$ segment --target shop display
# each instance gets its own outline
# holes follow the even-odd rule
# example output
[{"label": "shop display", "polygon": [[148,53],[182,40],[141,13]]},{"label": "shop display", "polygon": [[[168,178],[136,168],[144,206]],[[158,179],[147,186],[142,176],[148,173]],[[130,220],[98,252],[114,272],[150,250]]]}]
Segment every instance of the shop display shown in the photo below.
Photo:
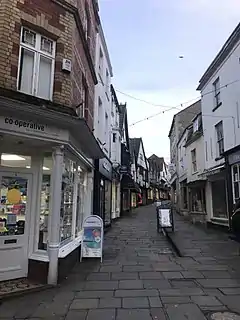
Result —
[{"label": "shop display", "polygon": [[47,250],[48,232],[49,211],[50,193],[50,182],[51,176],[49,175],[43,175],[42,185],[41,192],[41,199],[40,214],[39,239],[39,243],[38,248],[43,250]]},{"label": "shop display", "polygon": [[0,236],[11,235],[19,235],[24,234],[25,224],[25,216],[27,197],[27,192],[28,180],[24,178],[16,177],[11,177],[3,176],[1,182],[0,197],[1,201],[0,206]]}]

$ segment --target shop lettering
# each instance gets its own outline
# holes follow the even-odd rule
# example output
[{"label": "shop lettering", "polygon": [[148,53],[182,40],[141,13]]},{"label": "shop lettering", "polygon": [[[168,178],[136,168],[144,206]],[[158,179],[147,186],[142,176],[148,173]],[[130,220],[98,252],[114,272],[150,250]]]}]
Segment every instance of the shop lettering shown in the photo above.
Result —
[{"label": "shop lettering", "polygon": [[20,128],[22,127],[44,132],[45,128],[44,125],[43,125],[36,123],[30,122],[19,120],[15,120],[11,118],[5,118],[5,124],[14,125]]}]

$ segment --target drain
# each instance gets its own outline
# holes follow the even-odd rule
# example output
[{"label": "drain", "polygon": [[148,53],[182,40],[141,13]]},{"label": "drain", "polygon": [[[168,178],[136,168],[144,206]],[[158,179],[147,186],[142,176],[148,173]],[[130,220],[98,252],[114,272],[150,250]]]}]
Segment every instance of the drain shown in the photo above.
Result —
[{"label": "drain", "polygon": [[240,316],[234,313],[228,312],[216,312],[218,313],[213,313],[210,317],[211,320],[240,320]]}]

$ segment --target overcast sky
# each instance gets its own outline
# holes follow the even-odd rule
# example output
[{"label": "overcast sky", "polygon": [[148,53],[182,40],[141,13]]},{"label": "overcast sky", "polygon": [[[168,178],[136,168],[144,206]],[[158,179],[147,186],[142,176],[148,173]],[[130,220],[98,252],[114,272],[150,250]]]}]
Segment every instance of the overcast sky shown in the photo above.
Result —
[{"label": "overcast sky", "polygon": [[[132,125],[133,123],[152,115],[175,106],[179,108],[185,107],[193,102],[199,95],[196,89],[200,78],[240,20],[240,0],[100,0],[100,14],[113,68],[114,76],[112,80],[114,86],[117,91],[119,102],[127,102],[130,137],[142,137],[147,157],[153,153],[169,159],[169,143],[168,134],[174,113],[178,112],[176,108],[145,121]],[[153,106],[136,100],[118,92],[123,92],[136,98],[152,102]],[[178,59],[182,54],[185,59]]]}]

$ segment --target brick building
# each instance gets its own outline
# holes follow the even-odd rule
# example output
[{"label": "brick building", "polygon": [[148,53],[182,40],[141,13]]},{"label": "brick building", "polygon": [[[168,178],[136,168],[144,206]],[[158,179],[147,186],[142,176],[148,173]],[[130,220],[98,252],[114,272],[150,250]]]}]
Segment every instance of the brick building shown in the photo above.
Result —
[{"label": "brick building", "polygon": [[78,260],[81,239],[82,222],[85,217],[91,214],[93,162],[94,159],[102,158],[102,152],[92,133],[94,105],[94,88],[97,82],[94,65],[96,39],[99,23],[97,0],[0,0],[0,137],[1,141],[0,152],[1,157],[0,170],[1,187],[0,224],[0,281],[27,276],[34,277],[41,275],[41,280],[53,284],[65,275],[65,271]]}]

